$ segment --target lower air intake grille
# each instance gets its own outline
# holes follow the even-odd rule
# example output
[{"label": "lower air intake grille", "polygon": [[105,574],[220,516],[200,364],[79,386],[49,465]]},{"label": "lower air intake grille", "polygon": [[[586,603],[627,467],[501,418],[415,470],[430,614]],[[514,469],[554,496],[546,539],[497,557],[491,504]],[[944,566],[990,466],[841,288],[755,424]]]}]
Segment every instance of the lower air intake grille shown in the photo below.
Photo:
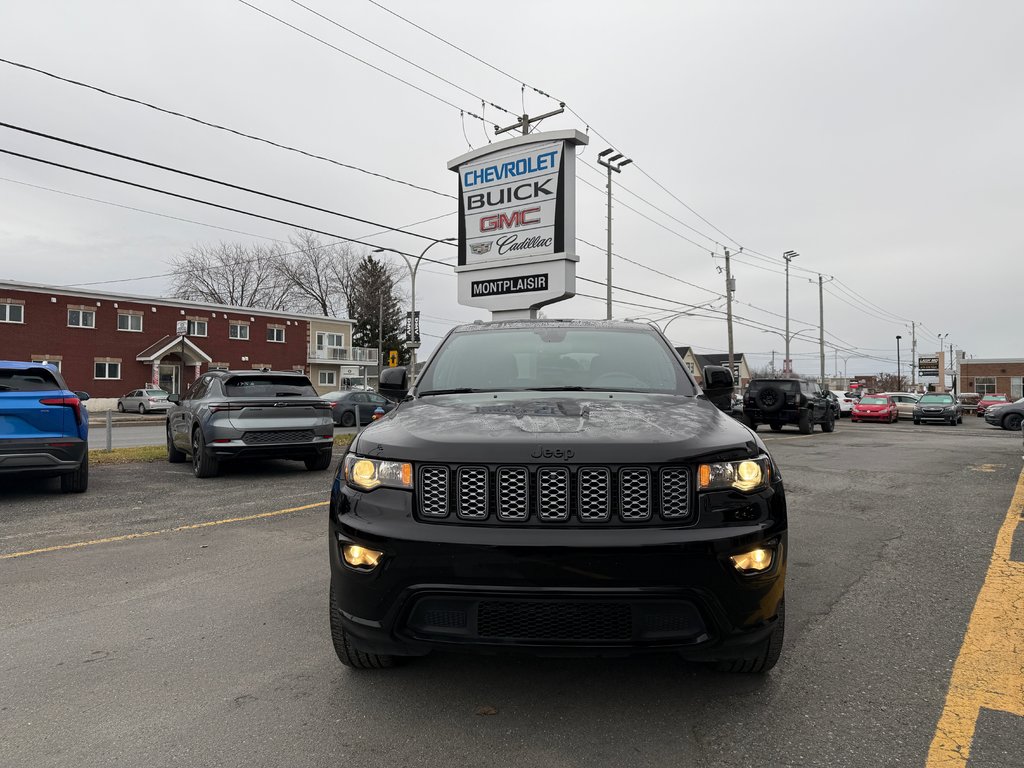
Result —
[{"label": "lower air intake grille", "polygon": [[258,445],[284,443],[294,443],[309,442],[313,440],[315,433],[311,430],[290,430],[288,431],[251,431],[243,433],[242,439],[245,444],[252,445]]},{"label": "lower air intake grille", "polygon": [[479,603],[478,633],[481,638],[499,638],[513,640],[629,640],[632,636],[632,609],[627,603],[585,603],[561,601],[512,601],[490,600]]}]

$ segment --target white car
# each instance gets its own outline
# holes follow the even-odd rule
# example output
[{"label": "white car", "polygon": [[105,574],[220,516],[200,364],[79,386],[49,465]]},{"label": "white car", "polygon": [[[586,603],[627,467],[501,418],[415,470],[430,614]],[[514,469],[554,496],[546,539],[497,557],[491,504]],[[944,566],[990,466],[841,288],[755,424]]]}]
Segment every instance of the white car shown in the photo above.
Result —
[{"label": "white car", "polygon": [[850,395],[854,394],[849,392],[844,393],[836,392],[836,394],[840,409],[840,416],[849,416],[852,412],[854,405],[859,401],[859,397],[854,397]]}]

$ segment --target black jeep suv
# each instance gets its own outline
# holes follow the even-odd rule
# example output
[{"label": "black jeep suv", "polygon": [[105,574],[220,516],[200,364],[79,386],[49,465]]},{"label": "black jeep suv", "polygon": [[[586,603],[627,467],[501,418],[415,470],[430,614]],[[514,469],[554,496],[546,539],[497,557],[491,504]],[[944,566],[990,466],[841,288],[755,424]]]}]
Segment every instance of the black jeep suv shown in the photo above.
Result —
[{"label": "black jeep suv", "polygon": [[836,418],[835,411],[827,394],[819,390],[816,384],[796,379],[754,379],[749,383],[744,399],[743,411],[745,422],[754,431],[759,424],[768,424],[773,431],[780,431],[785,424],[796,424],[803,435],[811,433],[815,424],[820,424],[823,432],[831,432],[835,429]]},{"label": "black jeep suv", "polygon": [[717,663],[729,671],[764,672],[776,664],[783,642],[787,531],[786,501],[780,472],[760,438],[719,408],[729,406],[733,376],[724,368],[706,367],[702,391],[662,333],[645,324],[593,321],[522,320],[463,325],[449,332],[409,393],[404,368],[382,370],[380,392],[400,400],[398,407],[355,437],[334,481],[329,515],[330,619],[334,647],[342,663],[357,668],[389,667],[400,657],[423,655],[434,649],[608,655],[660,650]]}]

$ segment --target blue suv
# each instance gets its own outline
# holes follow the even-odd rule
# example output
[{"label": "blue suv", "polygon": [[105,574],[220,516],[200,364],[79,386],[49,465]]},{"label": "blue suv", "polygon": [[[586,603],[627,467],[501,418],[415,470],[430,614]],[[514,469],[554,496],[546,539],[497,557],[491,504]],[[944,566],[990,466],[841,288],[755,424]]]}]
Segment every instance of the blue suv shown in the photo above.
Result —
[{"label": "blue suv", "polygon": [[0,477],[25,474],[60,477],[62,492],[83,493],[88,488],[88,414],[82,402],[90,398],[87,393],[70,391],[57,368],[51,365],[0,360]]}]

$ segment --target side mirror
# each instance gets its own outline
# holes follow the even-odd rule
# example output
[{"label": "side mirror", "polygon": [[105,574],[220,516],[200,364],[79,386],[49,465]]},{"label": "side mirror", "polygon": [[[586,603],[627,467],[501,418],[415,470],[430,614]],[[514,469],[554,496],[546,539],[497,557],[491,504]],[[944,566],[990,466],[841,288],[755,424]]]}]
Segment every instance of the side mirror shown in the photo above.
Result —
[{"label": "side mirror", "polygon": [[399,401],[405,398],[408,393],[408,383],[407,368],[401,367],[384,368],[380,371],[378,381],[378,390],[381,395],[393,401]]},{"label": "side mirror", "polygon": [[90,395],[86,392],[80,391],[75,392],[76,397],[81,401],[86,401],[90,399]]},{"label": "side mirror", "polygon": [[723,411],[731,411],[731,403],[734,390],[734,379],[731,371],[725,367],[708,365],[703,370],[703,377],[704,383],[703,390],[708,399]]},{"label": "side mirror", "polygon": [[169,394],[167,400],[171,403],[176,404],[180,403],[181,398],[179,394]]}]

